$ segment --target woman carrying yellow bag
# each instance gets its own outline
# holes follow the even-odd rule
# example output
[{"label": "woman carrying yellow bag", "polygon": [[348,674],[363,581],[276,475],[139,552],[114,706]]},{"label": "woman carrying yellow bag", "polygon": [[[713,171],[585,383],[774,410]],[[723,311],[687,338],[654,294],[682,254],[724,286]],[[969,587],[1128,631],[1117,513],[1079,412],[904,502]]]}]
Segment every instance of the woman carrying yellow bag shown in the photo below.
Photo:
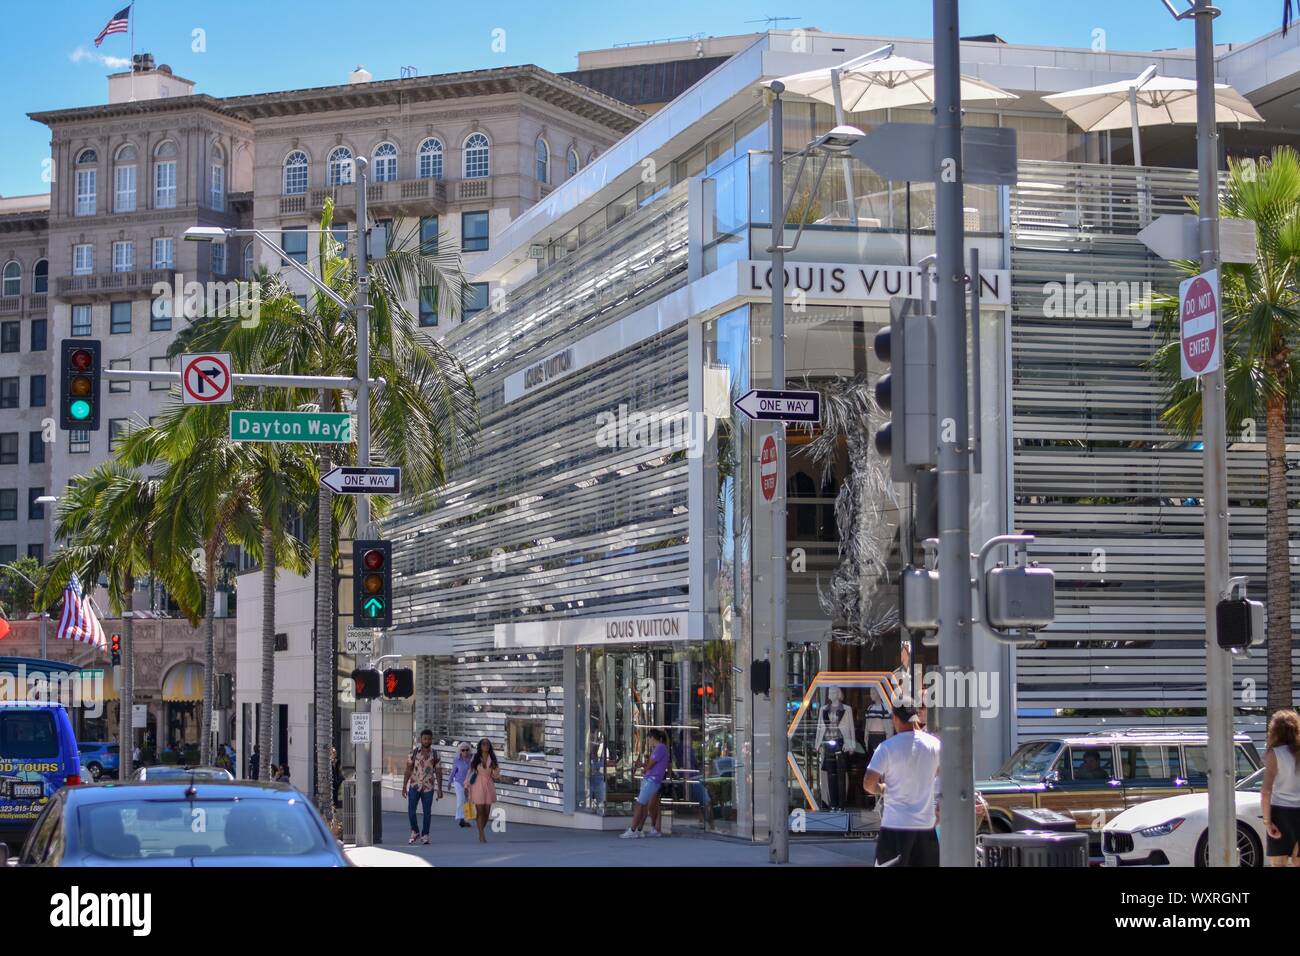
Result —
[{"label": "woman carrying yellow bag", "polygon": [[449,781],[454,789],[456,800],[456,819],[458,826],[468,828],[475,815],[473,804],[468,801],[466,793],[468,779],[471,772],[471,745],[467,742],[461,742],[458,748],[458,755],[453,764]]}]

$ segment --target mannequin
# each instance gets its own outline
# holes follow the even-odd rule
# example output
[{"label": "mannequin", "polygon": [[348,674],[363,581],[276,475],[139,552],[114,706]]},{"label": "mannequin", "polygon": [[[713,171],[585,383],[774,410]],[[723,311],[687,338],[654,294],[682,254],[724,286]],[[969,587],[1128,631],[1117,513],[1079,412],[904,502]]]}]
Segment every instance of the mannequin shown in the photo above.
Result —
[{"label": "mannequin", "polygon": [[[876,748],[894,733],[891,710],[882,698],[879,687],[872,687],[870,693],[870,702],[865,712],[863,732],[866,749],[866,758],[868,765]],[[875,796],[867,794],[866,801],[867,810],[874,809],[876,802]]]},{"label": "mannequin", "polygon": [[828,809],[842,809],[846,801],[847,777],[847,754],[857,750],[853,712],[851,707],[845,703],[843,689],[837,686],[831,686],[827,693],[828,700],[819,713],[815,746],[821,757],[821,790],[823,802]]}]

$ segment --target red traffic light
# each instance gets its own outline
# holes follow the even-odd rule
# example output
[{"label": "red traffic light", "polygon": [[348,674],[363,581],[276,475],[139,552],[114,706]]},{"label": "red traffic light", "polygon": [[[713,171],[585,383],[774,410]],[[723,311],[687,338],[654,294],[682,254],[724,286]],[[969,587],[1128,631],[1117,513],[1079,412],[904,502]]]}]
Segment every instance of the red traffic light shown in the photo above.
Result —
[{"label": "red traffic light", "polygon": [[414,674],[411,668],[390,668],[385,670],[383,674],[384,688],[384,697],[392,699],[408,698],[414,694]]},{"label": "red traffic light", "polygon": [[118,634],[112,634],[110,639],[111,641],[111,648],[115,651],[120,651],[121,647],[121,636]]},{"label": "red traffic light", "polygon": [[385,555],[383,551],[379,549],[370,549],[365,552],[363,556],[363,565],[367,571],[374,571],[383,570],[385,563]]},{"label": "red traffic light", "polygon": [[389,670],[385,675],[385,694],[391,697],[397,689],[398,683],[397,675]]},{"label": "red traffic light", "polygon": [[77,349],[70,354],[69,363],[73,369],[80,371],[85,371],[91,367],[93,360],[91,353],[85,349]]},{"label": "red traffic light", "polygon": [[354,685],[354,695],[357,700],[374,699],[379,698],[381,681],[378,671],[370,669],[360,669],[352,671],[351,677]]}]

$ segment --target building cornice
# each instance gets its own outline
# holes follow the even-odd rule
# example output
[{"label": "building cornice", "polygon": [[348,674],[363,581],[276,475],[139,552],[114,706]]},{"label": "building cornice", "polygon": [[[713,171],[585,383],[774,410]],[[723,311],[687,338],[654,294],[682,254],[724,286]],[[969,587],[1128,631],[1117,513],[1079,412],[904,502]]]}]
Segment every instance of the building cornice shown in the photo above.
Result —
[{"label": "building cornice", "polygon": [[238,122],[246,122],[245,118],[229,110],[222,99],[206,94],[194,94],[187,96],[158,98],[121,103],[105,104],[27,113],[30,119],[52,127],[59,124],[91,120],[110,120],[154,114],[175,113],[191,110],[207,111]]}]

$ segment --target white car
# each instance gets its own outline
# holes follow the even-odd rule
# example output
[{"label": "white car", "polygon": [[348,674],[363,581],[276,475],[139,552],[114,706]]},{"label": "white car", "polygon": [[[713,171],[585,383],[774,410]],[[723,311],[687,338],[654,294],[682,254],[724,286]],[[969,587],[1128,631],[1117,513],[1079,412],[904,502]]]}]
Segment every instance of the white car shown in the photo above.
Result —
[{"label": "white car", "polygon": [[[1204,791],[1151,801],[1123,811],[1106,824],[1101,833],[1105,866],[1206,866],[1208,854],[1208,793]],[[1261,808],[1261,794],[1264,770],[1260,769],[1240,782],[1236,789],[1237,841],[1241,867],[1263,867],[1266,835]]]}]

